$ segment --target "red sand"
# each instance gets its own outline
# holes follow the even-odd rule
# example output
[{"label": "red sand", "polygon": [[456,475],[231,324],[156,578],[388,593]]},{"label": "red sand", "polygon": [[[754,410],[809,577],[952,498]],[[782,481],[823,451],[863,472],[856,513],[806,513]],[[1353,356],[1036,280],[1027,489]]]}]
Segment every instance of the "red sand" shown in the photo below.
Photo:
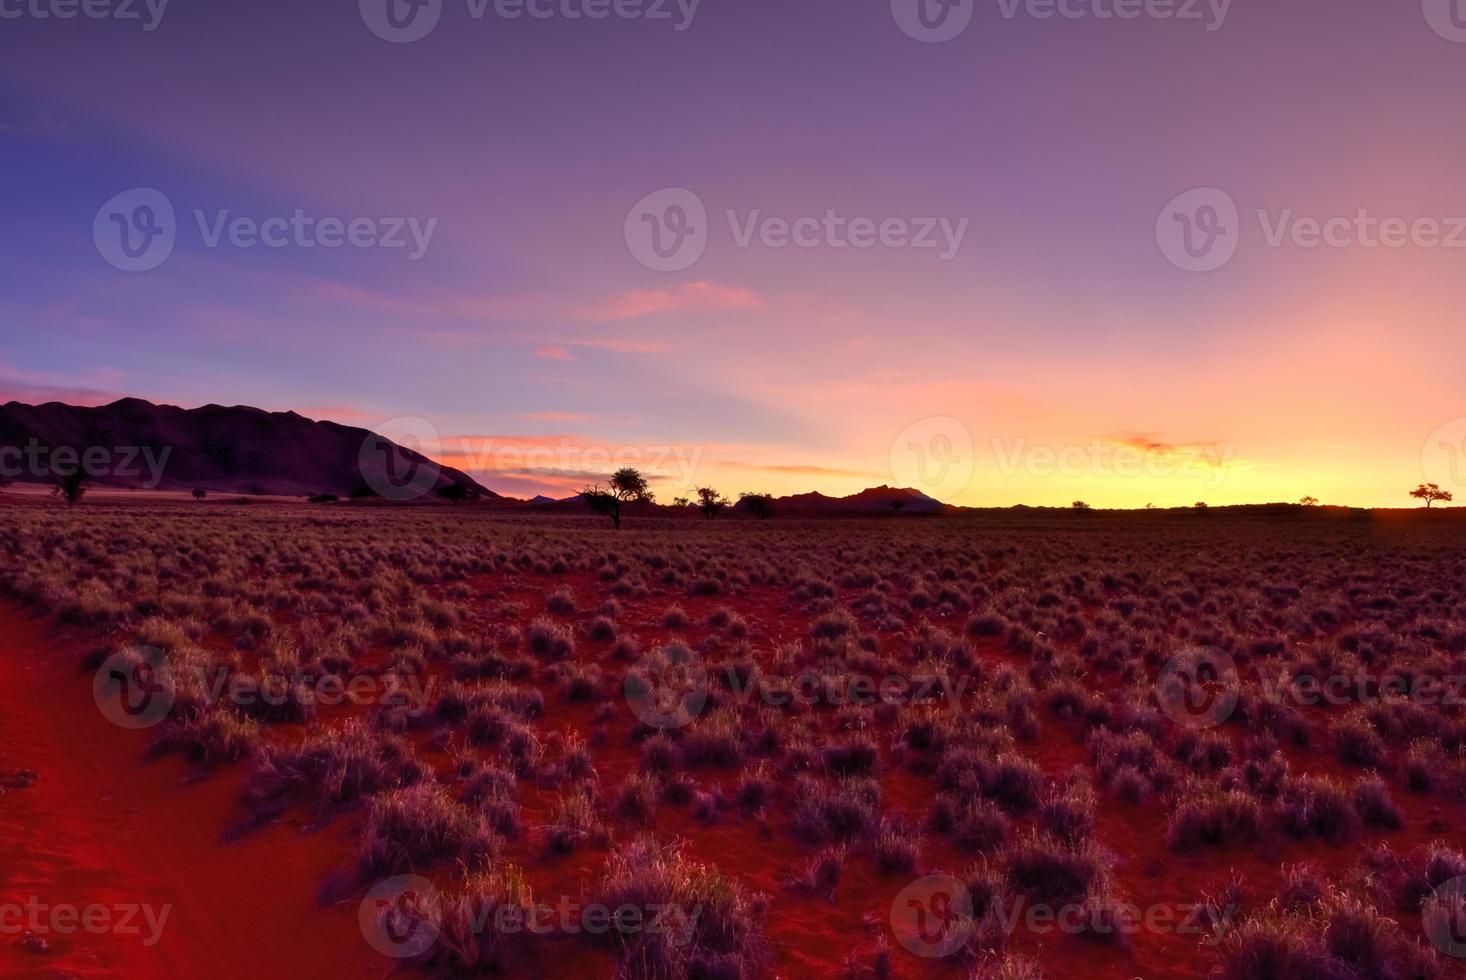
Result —
[{"label": "red sand", "polygon": [[238,814],[238,770],[188,785],[178,760],[144,761],[147,735],[117,729],[97,710],[68,643],[49,641],[46,626],[3,604],[0,615],[0,768],[27,768],[40,774],[34,787],[0,794],[0,904],[29,904],[32,895],[45,905],[106,906],[120,925],[124,906],[170,907],[159,942],[151,948],[143,944],[150,931],[139,914],[140,935],[47,934],[50,951],[41,955],[24,948],[13,934],[0,936],[0,974],[9,977],[344,977],[386,972],[360,938],[354,904],[322,910],[313,901],[320,883],[351,844],[347,822],[310,837],[285,821],[237,845],[220,844],[220,830]]}]

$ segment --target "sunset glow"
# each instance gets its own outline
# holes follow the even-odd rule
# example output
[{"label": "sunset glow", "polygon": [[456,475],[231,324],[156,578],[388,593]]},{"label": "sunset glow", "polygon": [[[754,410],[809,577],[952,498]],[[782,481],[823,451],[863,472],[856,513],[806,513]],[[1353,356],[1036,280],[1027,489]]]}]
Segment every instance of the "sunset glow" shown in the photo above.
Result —
[{"label": "sunset glow", "polygon": [[[885,5],[708,3],[692,24],[475,19],[450,2],[438,29],[415,44],[386,44],[350,12],[279,2],[256,3],[242,22],[214,5],[175,5],[157,29],[14,20],[0,74],[6,263],[0,269],[0,396],[98,403],[124,393],[179,405],[251,403],[366,426],[407,415],[427,420],[453,459],[535,445],[550,462],[474,473],[504,494],[566,494],[598,476],[601,457],[640,453],[665,497],[704,483],[737,491],[845,493],[910,477],[897,443],[911,426],[951,418],[972,479],[943,488],[952,503],[1117,506],[1293,501],[1308,493],[1330,503],[1403,507],[1415,482],[1451,478],[1433,434],[1462,415],[1461,256],[1450,216],[1466,214],[1457,92],[1466,70],[1466,47],[1444,40],[1413,4],[1232,4],[1220,29],[1182,20],[1037,19],[979,6],[962,37],[929,45],[902,34]],[[165,265],[144,274],[121,272],[97,256],[92,220],[107,199],[138,186],[162,191],[178,214],[177,244]],[[1215,271],[1187,272],[1168,261],[1156,232],[1168,202],[1196,187],[1222,189],[1240,214],[1236,255]],[[670,187],[690,190],[706,210],[705,249],[687,269],[655,271],[627,247],[637,202]],[[404,220],[401,248],[268,246],[269,218],[299,216],[309,235],[328,217]],[[259,224],[263,241],[234,238],[231,221]],[[231,45],[201,53],[226,20]],[[695,468],[646,459],[674,449]],[[1421,218],[1436,222],[1440,241],[1416,235]],[[1390,228],[1409,224],[1409,241],[1388,245]]]}]

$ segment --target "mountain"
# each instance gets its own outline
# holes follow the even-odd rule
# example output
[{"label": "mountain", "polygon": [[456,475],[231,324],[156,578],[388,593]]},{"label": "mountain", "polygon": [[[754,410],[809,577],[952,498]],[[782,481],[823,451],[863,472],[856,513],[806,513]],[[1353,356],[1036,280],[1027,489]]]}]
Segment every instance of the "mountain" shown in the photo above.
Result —
[{"label": "mountain", "polygon": [[[807,493],[777,498],[772,501],[772,512],[777,516],[813,516],[843,514],[941,514],[949,509],[946,505],[914,489],[889,487],[883,485],[843,497],[832,497],[816,492]],[[734,509],[745,511],[749,509],[746,501],[741,501]]]},{"label": "mountain", "polygon": [[444,494],[454,498],[500,498],[457,469],[442,466],[365,429],[309,419],[294,412],[268,412],[254,407],[209,405],[187,409],[129,398],[98,407],[79,407],[53,402],[33,406],[12,401],[0,406],[0,476],[21,483],[54,483],[58,472],[74,468],[79,460],[93,485],[287,495],[385,496],[399,500]]}]

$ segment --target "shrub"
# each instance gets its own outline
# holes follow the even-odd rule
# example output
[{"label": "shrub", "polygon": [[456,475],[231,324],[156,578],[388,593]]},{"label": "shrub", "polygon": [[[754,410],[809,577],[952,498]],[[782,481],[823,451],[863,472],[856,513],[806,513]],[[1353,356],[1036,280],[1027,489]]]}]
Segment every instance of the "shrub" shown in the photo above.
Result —
[{"label": "shrub", "polygon": [[244,794],[246,803],[265,814],[277,813],[293,802],[308,802],[322,817],[380,792],[414,786],[428,777],[428,771],[404,741],[394,736],[376,736],[359,721],[350,721],[340,730],[309,737],[295,746],[268,746],[260,753],[259,760],[247,780]]},{"label": "shrub", "polygon": [[573,634],[569,627],[550,618],[541,616],[532,621],[528,629],[526,637],[530,650],[540,659],[553,661],[565,659],[573,655],[575,647]]},{"label": "shrub", "polygon": [[794,795],[796,801],[790,827],[796,837],[810,844],[820,844],[832,841],[846,842],[871,836],[878,823],[880,788],[874,780],[853,778],[839,780],[833,784],[802,777],[796,783]]},{"label": "shrub", "polygon": [[[523,970],[529,955],[530,918],[535,907],[533,892],[519,868],[512,866],[472,875],[456,893],[442,898],[436,915],[436,941],[412,962],[431,976],[451,978],[479,975],[504,975]],[[408,934],[401,922],[391,934]]]},{"label": "shrub", "polygon": [[1013,891],[1032,900],[1055,908],[1082,903],[1106,877],[1106,861],[1093,845],[1072,849],[1048,835],[1033,834],[1016,843],[1005,855],[1007,882]]},{"label": "shrub", "polygon": [[736,882],[722,875],[716,868],[687,861],[675,847],[663,848],[650,838],[641,838],[610,858],[605,875],[591,895],[594,901],[609,908],[670,909],[658,928],[629,931],[612,930],[604,935],[613,945],[622,974],[650,980],[679,980],[690,977],[726,978],[730,980],[750,980],[760,974],[770,958],[761,925],[762,907]]},{"label": "shrub", "polygon": [[1226,791],[1197,799],[1183,799],[1173,813],[1167,827],[1167,845],[1175,850],[1188,850],[1201,845],[1222,846],[1256,839],[1262,827],[1262,814],[1260,805],[1252,797],[1237,791]]},{"label": "shrub", "polygon": [[810,860],[803,872],[788,883],[790,887],[812,893],[834,901],[836,888],[841,877],[846,857],[845,847],[832,847],[823,850]]},{"label": "shrub", "polygon": [[1394,802],[1384,781],[1377,776],[1370,775],[1357,781],[1353,790],[1353,802],[1358,815],[1366,825],[1391,830],[1400,830],[1404,824],[1404,813]]},{"label": "shrub", "polygon": [[497,850],[497,841],[484,819],[452,800],[440,786],[418,785],[374,798],[369,808],[358,850],[358,868],[363,877],[378,877],[422,871],[440,862],[451,861],[470,867],[483,866]]},{"label": "shrub", "polygon": [[1326,778],[1305,776],[1287,780],[1278,803],[1278,814],[1284,830],[1294,837],[1318,836],[1333,844],[1343,844],[1356,839],[1360,829],[1360,819],[1347,792],[1336,783]]}]

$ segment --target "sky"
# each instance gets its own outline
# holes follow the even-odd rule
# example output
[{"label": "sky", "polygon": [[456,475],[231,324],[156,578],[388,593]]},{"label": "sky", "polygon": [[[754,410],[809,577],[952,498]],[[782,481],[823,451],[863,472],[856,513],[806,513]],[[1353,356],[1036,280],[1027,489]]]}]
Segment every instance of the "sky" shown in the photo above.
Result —
[{"label": "sky", "polygon": [[625,463],[647,469],[662,500],[707,484],[725,492],[848,493],[879,484],[911,486],[953,503],[1139,507],[1299,500],[1410,507],[1409,490],[1425,479],[1465,491],[1466,235],[1466,0],[904,0],[374,0],[151,0],[0,0],[0,399],[101,403],[125,394],[178,405],[247,404],[374,428],[421,446],[507,495],[568,494]]}]

